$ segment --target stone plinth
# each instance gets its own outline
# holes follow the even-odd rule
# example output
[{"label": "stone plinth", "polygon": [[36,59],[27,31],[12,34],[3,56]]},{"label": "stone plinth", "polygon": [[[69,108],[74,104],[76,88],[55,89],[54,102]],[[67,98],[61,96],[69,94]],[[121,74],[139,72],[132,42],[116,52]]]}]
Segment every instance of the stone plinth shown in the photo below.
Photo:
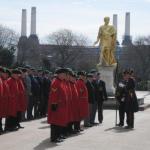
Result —
[{"label": "stone plinth", "polygon": [[116,68],[116,66],[98,66],[98,71],[99,71],[101,75],[101,79],[104,81],[105,81],[107,93],[109,96],[113,96],[115,94],[114,81],[114,72]]}]

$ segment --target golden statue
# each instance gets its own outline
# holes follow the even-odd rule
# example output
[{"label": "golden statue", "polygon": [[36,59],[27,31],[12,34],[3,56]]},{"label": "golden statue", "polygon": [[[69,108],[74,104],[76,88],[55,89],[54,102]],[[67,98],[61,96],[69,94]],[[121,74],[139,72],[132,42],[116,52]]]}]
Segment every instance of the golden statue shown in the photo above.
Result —
[{"label": "golden statue", "polygon": [[99,62],[100,61],[98,65],[101,66],[111,66],[116,65],[116,61],[115,58],[114,53],[116,46],[116,37],[117,33],[115,28],[113,27],[115,26],[109,25],[110,18],[109,17],[105,17],[104,20],[105,24],[101,26],[100,26],[97,38],[97,41],[93,44],[96,45],[97,43],[101,43],[99,44],[100,46],[100,58]]}]

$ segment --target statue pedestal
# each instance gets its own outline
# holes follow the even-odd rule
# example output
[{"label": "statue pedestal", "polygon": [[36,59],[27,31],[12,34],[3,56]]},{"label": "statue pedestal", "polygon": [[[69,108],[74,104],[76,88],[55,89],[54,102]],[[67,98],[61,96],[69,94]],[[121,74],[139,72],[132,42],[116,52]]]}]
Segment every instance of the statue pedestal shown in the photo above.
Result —
[{"label": "statue pedestal", "polygon": [[98,66],[98,71],[99,71],[101,75],[101,78],[104,82],[105,80],[106,89],[108,96],[114,96],[115,92],[114,83],[114,72],[116,68],[116,66]]}]

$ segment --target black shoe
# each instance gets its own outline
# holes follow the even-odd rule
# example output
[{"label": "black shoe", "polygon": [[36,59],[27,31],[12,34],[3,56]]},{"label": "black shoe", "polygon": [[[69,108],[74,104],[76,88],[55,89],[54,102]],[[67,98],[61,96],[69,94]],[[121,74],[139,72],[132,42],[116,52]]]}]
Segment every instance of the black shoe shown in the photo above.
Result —
[{"label": "black shoe", "polygon": [[4,133],[3,129],[0,129],[0,135]]},{"label": "black shoe", "polygon": [[29,116],[28,118],[27,116],[27,120],[29,120],[29,121],[34,119],[33,116]]},{"label": "black shoe", "polygon": [[100,124],[96,122],[94,122],[90,123],[90,124],[95,126]]},{"label": "black shoe", "polygon": [[20,129],[22,129],[25,128],[20,125],[18,125],[19,130]]},{"label": "black shoe", "polygon": [[77,134],[78,132],[75,130],[73,130],[69,133],[73,134]]},{"label": "black shoe", "polygon": [[86,124],[88,125],[84,125],[84,127],[92,127],[92,125],[90,124]]},{"label": "black shoe", "polygon": [[54,139],[56,140],[51,140],[51,142],[56,143],[60,143],[64,141],[61,139]]},{"label": "black shoe", "polygon": [[125,126],[125,129],[134,129],[130,126]]},{"label": "black shoe", "polygon": [[74,129],[74,132],[79,133],[81,131],[78,129]]},{"label": "black shoe", "polygon": [[61,139],[65,139],[67,138],[63,135],[62,135],[58,138]]},{"label": "black shoe", "polygon": [[79,131],[79,132],[83,132],[85,130],[80,128]]},{"label": "black shoe", "polygon": [[12,128],[7,128],[6,132],[7,131],[17,131],[19,129],[15,127],[10,127]]},{"label": "black shoe", "polygon": [[131,126],[131,129],[134,129],[134,126]]},{"label": "black shoe", "polygon": [[118,124],[116,124],[116,126],[123,127],[125,125],[120,123]]},{"label": "black shoe", "polygon": [[103,121],[99,121],[99,122],[101,125]]}]

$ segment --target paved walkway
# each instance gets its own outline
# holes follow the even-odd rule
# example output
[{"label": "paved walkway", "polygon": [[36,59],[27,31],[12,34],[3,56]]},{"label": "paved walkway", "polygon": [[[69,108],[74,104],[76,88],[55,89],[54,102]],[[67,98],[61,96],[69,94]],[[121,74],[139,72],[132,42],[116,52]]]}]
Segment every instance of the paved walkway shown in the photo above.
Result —
[{"label": "paved walkway", "polygon": [[46,122],[46,119],[37,120],[29,122],[22,123],[22,125],[26,127],[16,132],[9,133],[4,135],[0,135],[0,150],[51,150],[49,149],[58,150],[150,150],[150,109],[146,109],[148,110],[142,112],[138,112],[135,117],[135,128],[134,130],[130,130],[124,129],[118,127],[114,127],[115,114],[115,110],[104,110],[104,123],[101,125],[86,129],[83,133],[73,137],[71,137],[67,139],[62,143],[58,144],[53,144],[49,142],[49,132],[50,134],[49,126]]}]

